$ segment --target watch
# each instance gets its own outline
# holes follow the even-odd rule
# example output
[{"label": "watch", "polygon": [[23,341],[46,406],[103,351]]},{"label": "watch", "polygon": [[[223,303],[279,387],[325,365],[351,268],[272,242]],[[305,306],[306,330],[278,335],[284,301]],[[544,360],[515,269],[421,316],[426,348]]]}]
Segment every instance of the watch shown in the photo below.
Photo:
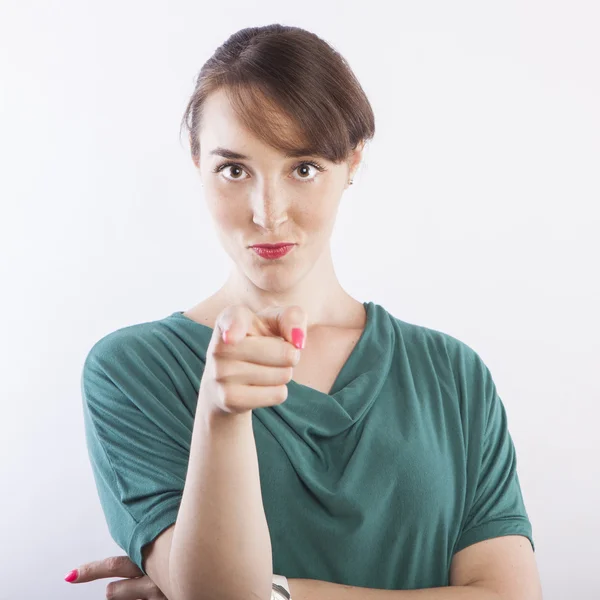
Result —
[{"label": "watch", "polygon": [[271,600],[291,600],[291,597],[288,580],[285,576],[277,575],[273,574],[273,579],[271,596]]}]

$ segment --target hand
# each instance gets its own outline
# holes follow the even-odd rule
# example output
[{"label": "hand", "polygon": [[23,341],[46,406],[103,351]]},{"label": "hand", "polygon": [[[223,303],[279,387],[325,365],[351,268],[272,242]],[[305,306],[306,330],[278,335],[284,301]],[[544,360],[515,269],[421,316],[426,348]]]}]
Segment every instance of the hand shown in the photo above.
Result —
[{"label": "hand", "polygon": [[287,383],[292,379],[294,366],[298,363],[307,327],[307,316],[303,309],[297,306],[269,308],[257,314],[243,304],[225,308],[217,317],[212,337],[207,350],[206,363],[199,390],[198,408],[207,409],[210,414],[240,414],[256,408],[280,404],[287,399]]},{"label": "hand", "polygon": [[78,577],[70,583],[84,583],[103,578],[121,577],[128,578],[123,580],[109,583],[106,588],[106,599],[111,600],[168,600],[161,591],[148,576],[143,573],[133,561],[126,555],[105,558],[101,560],[87,563],[78,568]]}]

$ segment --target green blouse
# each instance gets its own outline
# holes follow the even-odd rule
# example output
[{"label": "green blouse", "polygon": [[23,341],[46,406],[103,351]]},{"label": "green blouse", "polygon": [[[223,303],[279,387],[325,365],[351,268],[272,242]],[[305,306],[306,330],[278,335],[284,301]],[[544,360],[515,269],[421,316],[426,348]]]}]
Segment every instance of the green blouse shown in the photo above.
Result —
[{"label": "green blouse", "polygon": [[[398,319],[377,303],[366,302],[367,326],[328,394],[290,380],[287,400],[280,405],[253,410],[252,420],[258,456],[263,502],[271,536],[274,573],[293,578],[308,578],[364,587],[387,589],[417,589],[448,585],[453,554],[478,541],[506,535],[524,535],[533,543],[531,525],[524,505],[516,469],[516,454],[507,426],[507,415],[488,368],[473,349],[450,335]],[[213,329],[176,312],[162,319],[120,328],[97,341],[85,359],[81,382],[87,448],[101,504],[112,538],[142,570],[142,547],[175,522],[184,487],[199,386]]]}]

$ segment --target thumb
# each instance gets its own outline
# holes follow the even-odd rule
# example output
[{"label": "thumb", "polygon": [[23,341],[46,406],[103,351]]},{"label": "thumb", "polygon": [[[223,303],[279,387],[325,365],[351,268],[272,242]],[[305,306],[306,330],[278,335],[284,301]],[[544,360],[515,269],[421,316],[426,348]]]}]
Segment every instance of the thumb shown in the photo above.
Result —
[{"label": "thumb", "polygon": [[248,335],[264,335],[260,332],[257,332],[255,327],[256,317],[253,311],[248,307],[242,304],[227,306],[217,317],[212,338],[212,343],[217,343],[221,341],[227,344],[234,344],[242,340]]},{"label": "thumb", "polygon": [[263,325],[269,331],[271,335],[281,337],[292,344],[296,347],[302,349],[305,345],[307,334],[307,324],[308,318],[306,312],[299,306],[294,305],[292,306],[282,306],[270,307],[256,314],[257,319],[261,321]]}]

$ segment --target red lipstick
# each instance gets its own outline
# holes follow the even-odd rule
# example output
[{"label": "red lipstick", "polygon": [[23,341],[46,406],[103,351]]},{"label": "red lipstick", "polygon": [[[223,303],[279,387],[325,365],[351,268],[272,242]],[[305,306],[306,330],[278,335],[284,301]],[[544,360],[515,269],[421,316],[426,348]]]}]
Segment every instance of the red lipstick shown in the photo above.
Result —
[{"label": "red lipstick", "polygon": [[275,244],[261,244],[250,246],[260,257],[268,259],[276,259],[281,258],[290,252],[293,248],[295,244],[289,243],[279,243]]}]

